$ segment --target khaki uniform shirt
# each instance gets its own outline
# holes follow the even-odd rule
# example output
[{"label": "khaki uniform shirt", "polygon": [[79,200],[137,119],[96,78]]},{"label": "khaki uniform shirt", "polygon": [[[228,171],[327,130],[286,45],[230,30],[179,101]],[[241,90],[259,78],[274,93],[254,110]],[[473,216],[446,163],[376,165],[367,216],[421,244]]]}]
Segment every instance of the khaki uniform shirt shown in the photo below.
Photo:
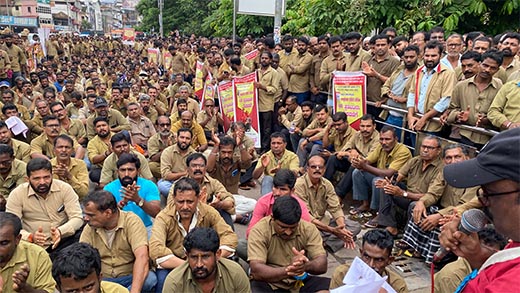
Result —
[{"label": "khaki uniform shirt", "polygon": [[102,265],[102,273],[105,278],[114,278],[132,275],[135,258],[134,251],[139,248],[144,246],[148,246],[148,241],[146,228],[140,218],[134,212],[127,212],[119,210],[119,217],[116,228],[111,231],[115,233],[111,245],[109,242],[106,229],[102,228],[95,228],[86,224],[81,234],[80,242],[88,243],[97,249],[100,253]]},{"label": "khaki uniform shirt", "polygon": [[[396,292],[401,293],[407,293],[408,289],[405,281],[399,274],[386,267],[381,277],[388,276],[387,282]],[[344,264],[339,266],[335,269],[332,277],[331,278],[330,289],[335,289],[344,285],[343,280],[345,276],[350,268],[350,264]]]},{"label": "khaki uniform shirt", "polygon": [[[215,285],[212,292],[224,292],[249,293],[251,292],[249,280],[242,267],[238,263],[224,258],[221,258],[216,261],[216,268]],[[186,262],[174,270],[167,277],[164,283],[163,290],[165,292],[181,292],[202,293],[203,291],[199,285],[198,281],[193,276],[188,262]]]},{"label": "khaki uniform shirt", "polygon": [[[202,145],[207,145],[208,143],[203,129],[196,121],[192,121],[192,124],[190,128],[192,132],[192,139],[191,146],[195,149]],[[179,121],[171,125],[171,132],[176,134],[178,130],[183,127],[182,125],[182,121]]]},{"label": "khaki uniform shirt", "polygon": [[[87,167],[84,161],[79,159],[71,158],[70,165],[68,166],[68,170],[71,175],[71,180],[62,180],[70,185],[77,193],[80,199],[80,200],[88,194],[89,188],[89,179]],[[51,162],[53,169],[58,166],[57,158],[52,158]],[[54,173],[52,178],[59,179],[58,175]]]},{"label": "khaki uniform shirt", "polygon": [[[218,200],[232,202],[232,207],[226,210],[230,215],[234,215],[235,211],[234,198],[231,193],[227,191],[223,184],[219,181],[213,178],[208,175],[205,175],[203,182],[200,186],[199,203],[209,204]],[[167,204],[174,204],[173,200],[174,198],[174,187],[173,185],[169,192],[168,197]]]},{"label": "khaki uniform shirt", "polygon": [[520,79],[513,81],[509,82],[503,85],[496,95],[488,110],[488,118],[492,124],[496,127],[500,128],[503,123],[507,121],[511,122],[516,123],[520,122],[520,86],[517,84],[520,83]]},{"label": "khaki uniform shirt", "polygon": [[435,293],[455,292],[457,288],[464,278],[471,273],[473,269],[468,261],[464,258],[458,258],[456,261],[449,263],[441,270],[434,275],[434,287]]},{"label": "khaki uniform shirt", "polygon": [[338,133],[339,132],[332,128],[328,136],[329,141],[329,145],[333,145],[334,146],[334,150],[337,151],[342,150],[347,143],[357,132],[355,129],[349,126],[346,131],[342,134]]},{"label": "khaki uniform shirt", "polygon": [[392,169],[397,171],[409,161],[412,157],[410,150],[402,143],[396,143],[393,149],[388,153],[382,149],[381,144],[378,144],[374,151],[371,152],[366,159],[371,164],[376,164],[376,167],[380,169]]},{"label": "khaki uniform shirt", "polygon": [[62,124],[62,128],[66,133],[66,134],[78,140],[87,136],[86,133],[85,127],[81,121],[77,119],[70,119],[70,124],[68,129],[65,129]]},{"label": "khaki uniform shirt", "polygon": [[42,290],[51,293],[55,292],[55,288],[56,284],[52,276],[52,263],[47,252],[44,249],[37,245],[23,241],[19,241],[21,242],[17,245],[11,258],[4,267],[0,269],[0,275],[3,280],[2,292],[14,292],[12,288],[14,284],[12,275],[17,271],[25,264],[29,265],[30,271],[25,282],[36,290]]},{"label": "khaki uniform shirt", "polygon": [[288,90],[289,86],[289,81],[287,75],[284,70],[280,67],[279,66],[276,70],[280,78],[279,80],[280,82],[275,95],[275,101],[281,101],[282,95],[283,97],[283,92],[284,90]]},{"label": "khaki uniform shirt", "polygon": [[52,244],[50,231],[52,227],[57,227],[61,233],[62,239],[73,235],[84,224],[82,213],[77,194],[69,184],[57,179],[53,179],[49,192],[46,198],[37,195],[28,182],[20,185],[12,191],[7,202],[6,211],[14,214],[22,219],[22,228],[21,232],[23,240],[27,240],[30,234],[36,232],[40,226],[43,228],[43,232],[47,235],[47,239],[44,248],[46,248]]},{"label": "khaki uniform shirt", "polygon": [[[149,112],[144,113],[147,118],[151,121],[152,125],[155,124],[159,115],[157,111],[154,107],[150,107],[148,111]],[[160,101],[159,100],[155,102],[158,103],[160,103],[159,102],[163,104],[163,106],[159,106],[166,110],[167,109],[165,105]]]},{"label": "khaki uniform shirt", "polygon": [[[117,162],[118,158],[115,153],[111,153],[104,161],[103,166],[101,172],[100,183],[107,184],[112,181],[118,179],[117,166]],[[140,176],[148,180],[152,180],[153,176],[150,169],[148,164],[148,160],[140,153],[131,149],[130,152],[138,157],[141,165],[139,172]]]},{"label": "khaki uniform shirt", "polygon": [[186,158],[190,155],[197,152],[190,146],[184,155],[181,154],[179,148],[177,144],[174,144],[166,148],[165,148],[161,155],[160,160],[161,175],[163,179],[170,173],[176,173],[180,172],[185,171],[187,167],[186,162]]},{"label": "khaki uniform shirt", "polygon": [[277,71],[270,66],[269,65],[265,71],[261,69],[257,71],[259,83],[266,87],[266,90],[262,89],[258,89],[258,112],[266,112],[273,111],[274,109],[275,96],[280,84],[280,77]]},{"label": "khaki uniform shirt", "polygon": [[[159,258],[170,255],[174,255],[179,258],[186,259],[186,254],[183,245],[184,238],[189,231],[185,231],[180,222],[179,216],[177,212],[174,204],[169,204],[156,216],[152,230],[152,234],[149,243],[150,258],[155,261]],[[204,203],[198,203],[196,212],[193,217],[190,229],[197,227],[204,227],[213,228],[219,236],[220,242],[220,246],[226,246],[233,249],[237,246],[238,240],[237,236],[214,208]]]},{"label": "khaki uniform shirt", "polygon": [[249,164],[243,164],[240,160],[234,160],[234,162],[228,170],[224,169],[224,168],[218,159],[216,160],[215,169],[208,173],[213,178],[219,181],[225,187],[227,191],[233,194],[238,194],[238,188],[240,181],[241,170],[249,168],[251,165],[251,161],[248,160]]},{"label": "khaki uniform shirt", "polygon": [[361,48],[359,48],[358,52],[354,55],[351,53],[346,54],[346,58],[345,71],[362,71],[362,62],[367,62],[367,64],[372,57],[370,53]]},{"label": "khaki uniform shirt", "polygon": [[[222,120],[222,115],[219,113],[215,114],[214,114],[208,122],[203,128],[205,131],[209,131],[213,130],[218,133],[218,122],[217,117],[220,117]],[[201,110],[197,115],[197,123],[202,126],[202,122],[206,121],[208,117],[206,110]]]},{"label": "khaki uniform shirt", "polygon": [[[376,56],[374,56],[369,60],[368,64],[373,67],[374,70],[383,76],[390,77],[395,70],[399,67],[400,61],[392,56],[391,57],[388,53],[384,60],[380,62],[376,60]],[[381,88],[384,83],[382,80],[377,77],[367,77],[366,92],[367,100],[375,102],[382,100],[381,93]]]},{"label": "khaki uniform shirt", "polygon": [[[87,145],[87,153],[88,157],[91,162],[93,161],[93,157],[97,156],[95,155],[103,154],[110,149],[110,142],[106,143],[97,135],[95,137],[90,140],[89,141]],[[103,167],[103,162],[99,163],[95,165],[101,168]]]},{"label": "khaki uniform shirt", "polygon": [[[513,60],[505,69],[506,74],[508,77],[517,71],[520,70],[520,62],[515,58],[513,58]],[[11,62],[13,62],[13,60],[11,57]]]},{"label": "khaki uniform shirt", "polygon": [[289,77],[289,86],[288,91],[294,93],[302,93],[310,91],[310,82],[309,84],[310,76],[310,69],[312,62],[313,57],[308,51],[303,54],[298,54],[291,60],[289,64],[293,65],[292,69],[288,65],[286,72]]},{"label": "khaki uniform shirt", "polygon": [[323,55],[319,54],[314,55],[313,58],[310,69],[310,85],[312,89],[312,87],[316,87],[321,91],[327,91],[329,90],[323,87],[322,86],[320,80],[320,75],[321,65],[323,61],[326,57],[330,55],[330,54],[329,50],[327,53]]},{"label": "khaki uniform shirt", "polygon": [[[483,114],[487,115],[488,110],[495,97],[502,85],[501,80],[494,78],[490,82],[482,92],[480,92],[473,78],[459,82],[454,88],[451,99],[449,108],[451,111],[448,117],[448,122],[453,123],[455,122],[458,114],[470,107],[468,119],[464,124],[475,126],[478,118],[478,114]],[[461,135],[478,144],[485,144],[491,137],[477,133],[462,128],[459,130]]]},{"label": "khaki uniform shirt", "polygon": [[10,60],[11,70],[14,72],[21,72],[21,66],[27,64],[27,61],[26,56],[21,48],[16,45],[12,44],[12,46],[6,48],[6,52],[8,53]]},{"label": "khaki uniform shirt", "polygon": [[338,197],[336,194],[334,187],[330,181],[324,178],[320,178],[320,183],[316,186],[313,185],[307,173],[296,180],[295,189],[295,194],[299,196],[306,204],[311,216],[311,220],[316,219],[323,222],[328,225],[331,219],[325,220],[327,210],[331,214],[334,220],[344,216]]},{"label": "khaki uniform shirt", "polygon": [[[42,154],[46,156],[51,159],[55,157],[54,150],[54,145],[53,143],[44,132],[42,134],[32,140],[30,145],[31,149],[31,155],[35,153]],[[78,149],[80,146],[74,137],[72,137],[73,142],[74,140],[73,149],[74,151]],[[60,134],[67,134],[62,130]]]},{"label": "khaki uniform shirt", "polygon": [[178,91],[179,87],[183,86],[187,86],[189,90],[189,93],[191,93],[193,92],[192,87],[188,82],[184,82],[180,85],[177,83],[173,83],[173,84],[169,86],[169,95],[173,97],[174,96],[178,93]]},{"label": "khaki uniform shirt", "polygon": [[[326,255],[323,245],[323,241],[319,231],[313,224],[303,221],[299,221],[298,225],[292,235],[291,239],[287,240],[280,238],[274,230],[274,219],[272,217],[265,217],[255,224],[250,233],[248,239],[248,261],[257,261],[273,267],[284,267],[291,264],[293,255],[292,250],[293,246],[297,251],[304,250],[307,258],[311,260],[317,257]],[[287,290],[294,289],[295,278],[288,277],[277,282],[269,284],[273,290],[278,289],[283,289]]]},{"label": "khaki uniform shirt", "polygon": [[161,138],[161,137],[160,133],[156,133],[149,138],[148,143],[148,151],[149,157],[151,157],[166,149],[169,146],[173,145],[176,139],[175,135],[171,133],[166,143]]},{"label": "khaki uniform shirt", "polygon": [[[275,174],[269,172],[280,164],[280,168],[288,169],[296,173],[299,169],[299,160],[296,154],[288,150],[285,150],[281,158],[277,159],[274,155],[271,150],[261,156],[261,157],[266,156],[270,156],[270,161],[264,171],[264,175],[274,176]],[[259,163],[254,170],[261,168],[263,166]]]},{"label": "khaki uniform shirt", "polygon": [[119,285],[119,284],[107,281],[101,281],[100,284],[101,293],[127,293],[129,290],[121,285]]},{"label": "khaki uniform shirt", "polygon": [[280,123],[288,129],[290,129],[291,125],[292,122],[296,128],[297,127],[301,124],[302,118],[303,120],[302,110],[300,106],[297,106],[297,107],[294,112],[287,111],[287,113],[285,114],[279,115],[279,119]]},{"label": "khaki uniform shirt", "polygon": [[2,68],[5,70],[0,71],[0,78],[7,78],[7,69],[8,71],[11,67],[11,62],[9,56],[9,54],[5,51],[0,49],[0,68]]},{"label": "khaki uniform shirt", "polygon": [[16,159],[18,159],[27,163],[30,161],[31,157],[30,158],[31,150],[31,146],[28,144],[24,142],[15,139],[11,139],[12,147],[14,151],[14,155]]},{"label": "khaki uniform shirt", "polygon": [[[279,66],[280,67],[286,72],[287,72],[288,66],[292,61],[295,58],[297,58],[298,53],[297,49],[293,47],[292,51],[289,53],[288,53],[284,50],[279,52],[280,59]],[[261,54],[258,55],[261,56]]]},{"label": "khaki uniform shirt", "polygon": [[[124,130],[129,130],[131,129],[130,125],[128,121],[121,113],[116,110],[108,109],[108,115],[107,120],[109,121],[109,125],[112,131],[117,132]],[[89,140],[93,138],[96,134],[95,129],[93,123],[94,119],[98,117],[97,113],[95,112],[89,116],[86,123],[87,135]]]},{"label": "khaki uniform shirt", "polygon": [[150,137],[157,133],[154,126],[150,119],[144,116],[140,116],[137,121],[127,117],[129,123],[131,128],[130,133],[132,137],[132,141],[137,144],[142,145],[146,145]]},{"label": "khaki uniform shirt", "polygon": [[419,201],[423,201],[426,207],[436,204],[440,205],[441,210],[438,211],[439,214],[444,215],[450,214],[455,206],[458,206],[469,202],[476,198],[477,191],[480,187],[480,186],[469,188],[456,188],[449,185],[447,183],[444,179],[442,170],[440,170],[435,179],[429,187],[427,193]]},{"label": "khaki uniform shirt", "polygon": [[423,171],[423,162],[419,155],[406,162],[404,166],[399,169],[399,174],[405,177],[407,182],[407,190],[408,190],[414,193],[426,193],[429,187],[432,183],[436,177],[443,165],[439,157],[427,165]]},{"label": "khaki uniform shirt", "polygon": [[338,65],[340,69],[345,67],[346,61],[346,57],[343,52],[339,57],[335,57],[331,54],[324,59],[321,64],[320,73],[320,83],[321,87],[327,91],[329,90],[332,75],[330,74],[334,71],[338,70]]},{"label": "khaki uniform shirt", "polygon": [[22,184],[26,182],[26,163],[15,158],[12,163],[10,172],[5,179],[3,176],[0,176],[0,196],[2,196],[6,199],[8,198],[12,190],[14,190],[17,186]]},{"label": "khaki uniform shirt", "polygon": [[332,123],[332,119],[329,115],[324,123],[321,123],[317,120],[319,119],[313,119],[311,123],[302,131],[303,136],[308,137],[310,137],[309,133],[308,135],[308,130],[312,130],[320,128],[324,129],[319,133],[320,140],[324,133],[324,130],[327,126],[328,125]]},{"label": "khaki uniform shirt", "polygon": [[356,132],[349,140],[345,145],[341,151],[345,151],[355,149],[358,153],[364,157],[367,157],[379,144],[379,134],[377,130],[374,130],[369,140],[365,143],[361,132]]},{"label": "khaki uniform shirt", "polygon": [[178,53],[173,56],[172,57],[170,68],[172,74],[186,73],[187,62],[185,58],[182,54]]}]

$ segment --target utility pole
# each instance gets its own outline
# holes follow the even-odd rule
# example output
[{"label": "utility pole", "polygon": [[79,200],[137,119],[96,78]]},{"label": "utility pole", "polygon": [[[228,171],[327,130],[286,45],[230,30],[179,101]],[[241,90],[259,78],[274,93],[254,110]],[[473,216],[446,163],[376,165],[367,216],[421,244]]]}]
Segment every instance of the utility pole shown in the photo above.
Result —
[{"label": "utility pole", "polygon": [[159,30],[160,36],[162,39],[163,35],[163,12],[164,0],[158,0],[159,12]]},{"label": "utility pole", "polygon": [[282,9],[283,3],[282,5],[282,0],[275,0],[275,7],[274,26],[274,38],[275,44],[281,43],[280,42],[280,35],[282,19]]},{"label": "utility pole", "polygon": [[233,37],[232,44],[234,45],[236,41],[236,21],[237,5],[237,1],[239,0],[233,0]]}]

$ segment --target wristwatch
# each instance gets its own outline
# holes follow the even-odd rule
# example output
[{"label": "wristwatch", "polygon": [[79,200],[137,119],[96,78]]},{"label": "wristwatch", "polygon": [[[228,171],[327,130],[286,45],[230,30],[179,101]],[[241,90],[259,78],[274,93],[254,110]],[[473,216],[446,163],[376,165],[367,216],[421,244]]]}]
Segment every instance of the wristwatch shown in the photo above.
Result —
[{"label": "wristwatch", "polygon": [[408,197],[408,193],[406,191],[403,193],[403,197],[407,198]]},{"label": "wristwatch", "polygon": [[138,203],[138,206],[141,207],[143,207],[144,203],[145,202],[143,198],[142,197]]}]

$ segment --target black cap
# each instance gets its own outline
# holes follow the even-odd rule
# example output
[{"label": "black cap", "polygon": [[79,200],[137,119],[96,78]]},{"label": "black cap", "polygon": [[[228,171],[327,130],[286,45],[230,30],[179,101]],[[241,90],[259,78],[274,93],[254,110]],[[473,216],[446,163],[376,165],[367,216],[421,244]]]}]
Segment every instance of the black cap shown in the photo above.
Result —
[{"label": "black cap", "polygon": [[94,103],[94,107],[96,108],[100,107],[104,107],[108,106],[108,104],[105,98],[101,97],[98,96],[95,101]]},{"label": "black cap", "polygon": [[509,179],[520,183],[520,128],[515,128],[500,133],[493,137],[484,147],[476,158],[462,162],[448,165],[444,167],[444,178],[448,184],[457,188],[464,188],[482,185],[505,179]]}]

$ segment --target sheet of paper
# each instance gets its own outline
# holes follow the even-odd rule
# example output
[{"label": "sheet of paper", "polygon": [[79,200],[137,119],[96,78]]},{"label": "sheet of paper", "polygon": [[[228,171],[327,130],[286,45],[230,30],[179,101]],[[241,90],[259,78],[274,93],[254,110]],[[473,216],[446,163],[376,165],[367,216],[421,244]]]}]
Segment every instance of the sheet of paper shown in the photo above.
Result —
[{"label": "sheet of paper", "polygon": [[22,132],[25,138],[28,130],[28,128],[25,124],[19,117],[13,116],[5,120],[5,122],[10,130],[15,134],[13,135],[18,135]]},{"label": "sheet of paper", "polygon": [[336,293],[361,293],[359,292],[368,293],[378,293],[382,287],[389,293],[396,293],[394,289],[386,282],[387,277],[382,277],[358,257],[356,257],[352,263],[349,270],[342,281],[345,285],[332,290],[329,292]]}]

